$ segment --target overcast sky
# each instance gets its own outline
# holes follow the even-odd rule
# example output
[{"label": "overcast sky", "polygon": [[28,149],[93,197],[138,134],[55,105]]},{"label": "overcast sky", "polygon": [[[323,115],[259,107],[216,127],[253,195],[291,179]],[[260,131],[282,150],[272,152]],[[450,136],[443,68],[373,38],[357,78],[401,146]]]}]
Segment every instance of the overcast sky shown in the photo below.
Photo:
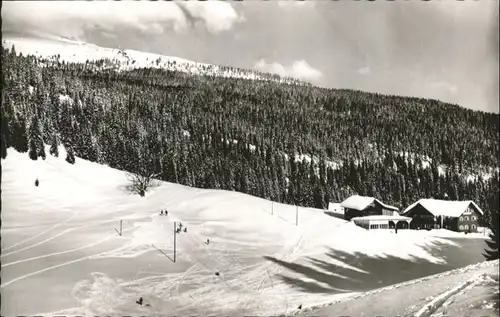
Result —
[{"label": "overcast sky", "polygon": [[434,0],[429,2],[415,1],[358,1],[318,1],[296,2],[288,1],[190,2],[102,2],[50,1],[2,2],[3,36],[26,34],[41,36],[54,35],[76,39],[107,47],[117,47],[181,57],[195,61],[262,70],[300,78],[324,87],[345,88],[392,94],[433,98],[458,104],[468,108],[499,113],[499,12],[497,0],[464,1],[448,0]]}]

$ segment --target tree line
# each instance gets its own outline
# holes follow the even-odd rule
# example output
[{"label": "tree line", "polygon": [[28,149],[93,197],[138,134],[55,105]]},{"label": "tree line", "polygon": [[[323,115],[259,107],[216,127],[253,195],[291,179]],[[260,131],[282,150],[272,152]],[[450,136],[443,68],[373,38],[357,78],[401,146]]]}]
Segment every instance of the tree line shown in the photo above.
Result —
[{"label": "tree line", "polygon": [[[325,208],[329,202],[339,202],[353,194],[368,195],[402,208],[421,198],[472,199],[488,212],[499,207],[495,198],[498,192],[499,115],[470,110],[429,99],[382,95],[349,90],[325,89],[302,84],[196,75],[150,68],[145,68],[119,72],[102,61],[81,63],[69,63],[18,54],[12,49],[2,48],[2,158],[6,158],[8,146],[25,153],[33,160],[44,159],[48,155],[57,155],[58,145],[63,144],[67,151],[66,161],[73,164],[76,156],[133,173],[157,174],[160,179],[190,186],[238,191],[284,203]],[[468,176],[485,174],[492,176],[470,180]],[[49,153],[45,153],[44,143],[50,145]]]}]

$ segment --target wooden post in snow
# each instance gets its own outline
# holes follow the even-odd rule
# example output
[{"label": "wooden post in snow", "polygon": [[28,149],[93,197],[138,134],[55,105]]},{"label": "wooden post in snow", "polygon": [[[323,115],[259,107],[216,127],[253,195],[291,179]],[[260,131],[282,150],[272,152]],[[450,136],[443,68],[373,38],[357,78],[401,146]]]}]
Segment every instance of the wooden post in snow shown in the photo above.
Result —
[{"label": "wooden post in snow", "polygon": [[116,228],[115,230],[121,237],[122,233],[122,220],[120,220],[120,230],[119,232]]},{"label": "wooden post in snow", "polygon": [[298,226],[298,206],[296,206],[296,226]]},{"label": "wooden post in snow", "polygon": [[174,220],[174,228],[173,232],[174,236],[174,248],[173,261],[175,264],[176,260],[176,223]]},{"label": "wooden post in snow", "polygon": [[272,200],[272,204],[271,215],[273,215],[274,214],[273,209],[274,203]]}]

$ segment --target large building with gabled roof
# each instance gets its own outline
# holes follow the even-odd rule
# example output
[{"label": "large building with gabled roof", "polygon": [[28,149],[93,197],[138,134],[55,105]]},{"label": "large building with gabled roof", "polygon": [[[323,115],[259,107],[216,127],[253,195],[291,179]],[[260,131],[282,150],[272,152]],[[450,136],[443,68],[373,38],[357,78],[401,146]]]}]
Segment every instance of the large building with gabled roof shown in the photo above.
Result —
[{"label": "large building with gabled roof", "polygon": [[399,215],[397,207],[388,205],[373,197],[354,195],[343,201],[340,206],[344,211],[344,219],[354,222],[355,224],[368,230],[377,229],[395,229],[397,233],[397,229],[408,229],[412,218],[401,216]]},{"label": "large building with gabled roof", "polygon": [[431,199],[421,199],[408,207],[403,211],[402,215],[412,218],[411,229],[437,229],[442,228],[462,232],[476,232],[480,222],[480,220],[484,213],[478,205],[472,201],[454,201]]},{"label": "large building with gabled roof", "polygon": [[340,204],[344,211],[344,220],[350,220],[355,217],[359,217],[375,215],[388,215],[386,216],[398,215],[398,208],[393,206],[388,205],[373,197],[369,197],[356,195],[352,195]]}]

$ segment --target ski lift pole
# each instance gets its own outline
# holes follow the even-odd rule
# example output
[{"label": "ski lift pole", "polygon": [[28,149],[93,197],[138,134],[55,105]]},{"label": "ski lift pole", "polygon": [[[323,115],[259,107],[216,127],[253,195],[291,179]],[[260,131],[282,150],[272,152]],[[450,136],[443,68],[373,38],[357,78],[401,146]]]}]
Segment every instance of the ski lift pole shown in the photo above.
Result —
[{"label": "ski lift pole", "polygon": [[174,248],[173,261],[175,264],[176,260],[176,223],[174,220],[174,228],[173,232],[174,236]]}]

